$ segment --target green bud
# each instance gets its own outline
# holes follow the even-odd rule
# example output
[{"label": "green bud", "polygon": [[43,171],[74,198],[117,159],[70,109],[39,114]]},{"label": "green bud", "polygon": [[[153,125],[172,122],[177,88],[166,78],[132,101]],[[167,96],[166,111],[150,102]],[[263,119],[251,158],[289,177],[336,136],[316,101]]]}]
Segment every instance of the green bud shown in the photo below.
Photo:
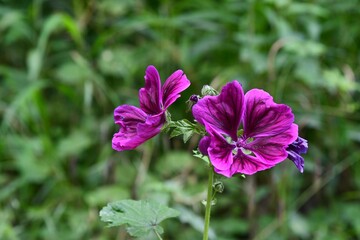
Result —
[{"label": "green bud", "polygon": [[204,85],[201,91],[201,95],[204,96],[214,96],[219,94],[215,89],[208,85]]},{"label": "green bud", "polygon": [[218,181],[217,181],[213,184],[213,188],[215,192],[217,192],[222,193],[224,189],[224,184],[222,182]]}]

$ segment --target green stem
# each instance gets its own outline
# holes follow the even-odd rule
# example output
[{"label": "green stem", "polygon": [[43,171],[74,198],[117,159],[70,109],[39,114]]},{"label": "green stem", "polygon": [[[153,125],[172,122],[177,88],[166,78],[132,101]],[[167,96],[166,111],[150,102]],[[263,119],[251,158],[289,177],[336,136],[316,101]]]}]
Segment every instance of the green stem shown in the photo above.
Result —
[{"label": "green stem", "polygon": [[159,240],[163,240],[158,232],[154,229],[154,231]]},{"label": "green stem", "polygon": [[208,240],[208,234],[210,223],[210,218],[212,202],[212,197],[213,183],[213,179],[214,173],[212,165],[211,167],[209,167],[208,186],[207,198],[206,203],[206,207],[204,223],[204,227],[203,240]]}]

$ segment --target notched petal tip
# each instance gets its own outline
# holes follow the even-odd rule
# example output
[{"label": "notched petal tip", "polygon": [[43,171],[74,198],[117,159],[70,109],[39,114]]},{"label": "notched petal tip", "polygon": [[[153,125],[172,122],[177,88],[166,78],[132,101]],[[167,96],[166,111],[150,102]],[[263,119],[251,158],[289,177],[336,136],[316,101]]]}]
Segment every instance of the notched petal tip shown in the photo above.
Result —
[{"label": "notched petal tip", "polygon": [[243,125],[244,125],[244,135],[248,137],[270,137],[278,134],[290,128],[294,120],[294,116],[289,106],[282,104],[278,104],[274,102],[272,96],[268,93],[262,90],[258,89],[252,89],[246,93],[245,98],[245,109]]},{"label": "notched petal tip", "polygon": [[224,170],[220,170],[214,167],[214,171],[218,174],[222,175],[228,178],[231,178],[234,174],[231,170],[231,169]]},{"label": "notched petal tip", "polygon": [[233,175],[240,174],[252,175],[256,173],[257,172],[265,170],[271,168],[276,165],[272,164],[268,164],[264,162],[260,159],[256,157],[249,155],[244,154],[241,152],[237,152],[239,153],[235,155],[233,159],[233,163],[229,166],[229,168],[223,170],[214,168],[214,169],[217,173],[229,178],[233,176]]},{"label": "notched petal tip", "polygon": [[239,173],[248,175],[252,175],[256,173],[257,172],[265,170],[273,167],[276,165],[271,163],[263,161],[263,159],[259,157],[248,155],[241,152],[238,152],[234,159],[234,168],[236,168],[236,172]]},{"label": "notched petal tip", "polygon": [[150,65],[146,68],[145,73],[144,79],[146,80],[149,79],[160,79],[160,76],[158,71],[155,66],[151,65]]},{"label": "notched petal tip", "polygon": [[245,148],[253,152],[257,158],[262,160],[261,161],[265,164],[273,166],[287,159],[288,154],[286,150],[289,144],[293,142],[297,138],[298,134],[298,127],[296,124],[292,124],[290,128],[283,132],[274,136],[268,137],[260,137],[256,138],[251,142],[247,144],[244,148]]},{"label": "notched petal tip", "polygon": [[147,70],[151,71],[153,70],[157,71],[156,67],[153,65],[148,65],[147,69],[146,68],[146,72]]},{"label": "notched petal tip", "polygon": [[187,77],[182,70],[177,70],[172,74],[168,77],[163,86],[161,92],[162,90],[162,97],[163,109],[165,110],[180,97],[180,93],[186,89],[190,86],[190,82],[187,78]]},{"label": "notched petal tip", "polygon": [[157,70],[154,66],[150,65],[146,70],[144,78],[145,78],[145,87],[140,89],[139,92],[139,96],[140,108],[145,112],[148,114],[157,114],[161,112],[161,104],[162,106],[161,99],[162,98],[161,91],[161,83],[160,76]]}]

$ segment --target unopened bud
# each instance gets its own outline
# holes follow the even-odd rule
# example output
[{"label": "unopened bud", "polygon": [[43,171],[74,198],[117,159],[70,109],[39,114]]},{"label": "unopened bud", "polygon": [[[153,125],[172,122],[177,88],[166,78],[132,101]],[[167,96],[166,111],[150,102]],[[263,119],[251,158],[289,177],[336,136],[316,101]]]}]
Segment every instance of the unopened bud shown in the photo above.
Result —
[{"label": "unopened bud", "polygon": [[217,181],[213,184],[213,188],[215,192],[217,192],[222,193],[224,189],[224,184],[222,182],[218,181]]},{"label": "unopened bud", "polygon": [[215,89],[208,85],[204,85],[201,91],[202,96],[214,96],[218,95],[218,93]]},{"label": "unopened bud", "polygon": [[199,101],[200,97],[201,96],[196,95],[192,95],[186,103],[187,103],[188,107],[187,111],[190,111],[193,106]]},{"label": "unopened bud", "polygon": [[198,101],[200,97],[197,95],[193,95],[189,98],[189,102],[190,101],[194,104],[196,104]]}]

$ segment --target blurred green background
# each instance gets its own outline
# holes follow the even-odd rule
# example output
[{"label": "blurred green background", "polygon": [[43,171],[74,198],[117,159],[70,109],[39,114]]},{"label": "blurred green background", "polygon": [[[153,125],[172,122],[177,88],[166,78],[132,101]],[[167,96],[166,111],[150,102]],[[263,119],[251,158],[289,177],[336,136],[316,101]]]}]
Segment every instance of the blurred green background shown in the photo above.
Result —
[{"label": "blurred green background", "polygon": [[176,69],[183,69],[193,84],[170,109],[173,119],[192,118],[185,103],[191,94],[198,94],[205,83],[218,89],[227,82],[236,79],[242,82],[245,90],[256,87],[264,89],[272,94],[276,101],[290,105],[295,113],[301,136],[309,140],[309,151],[305,158],[305,172],[300,174],[290,160],[285,161],[274,168],[246,178],[219,179],[225,183],[225,191],[218,196],[212,215],[212,239],[226,240],[249,239],[360,239],[360,24],[360,0],[322,0],[302,1],[280,0],[209,1],[191,0],[174,1],[168,0],[147,1],[143,0],[66,0],[62,1],[40,0],[0,0],[0,114],[1,118],[0,165],[0,239],[122,239],[130,239],[123,228],[105,228],[98,216],[99,210],[108,202],[121,199],[152,199],[181,210],[180,218],[166,220],[163,225],[165,229],[164,239],[201,239],[202,220],[204,209],[201,203],[206,194],[207,169],[204,162],[191,156],[199,140],[196,136],[184,145],[180,137],[169,140],[167,134],[161,134],[134,151],[116,152],[111,148],[111,137],[119,129],[113,122],[113,111],[116,106],[127,103],[138,105],[137,92],[144,84],[143,78],[146,67],[153,63],[158,69],[163,81]]}]

